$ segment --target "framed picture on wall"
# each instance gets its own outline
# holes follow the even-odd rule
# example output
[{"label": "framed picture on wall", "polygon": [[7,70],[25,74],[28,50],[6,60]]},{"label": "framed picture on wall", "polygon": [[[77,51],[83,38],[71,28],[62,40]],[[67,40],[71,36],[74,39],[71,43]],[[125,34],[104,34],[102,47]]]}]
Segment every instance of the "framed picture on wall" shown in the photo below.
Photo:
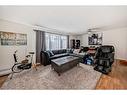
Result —
[{"label": "framed picture on wall", "polygon": [[0,32],[1,45],[15,45],[16,43],[16,34],[15,33],[5,32]]},{"label": "framed picture on wall", "polygon": [[27,45],[27,34],[15,33],[10,32],[6,32],[0,31],[0,41],[1,45],[11,46],[12,45]]},{"label": "framed picture on wall", "polygon": [[27,45],[27,34],[23,34],[17,33],[16,36],[16,45]]},{"label": "framed picture on wall", "polygon": [[88,44],[91,45],[102,45],[102,33],[90,33],[88,37]]}]

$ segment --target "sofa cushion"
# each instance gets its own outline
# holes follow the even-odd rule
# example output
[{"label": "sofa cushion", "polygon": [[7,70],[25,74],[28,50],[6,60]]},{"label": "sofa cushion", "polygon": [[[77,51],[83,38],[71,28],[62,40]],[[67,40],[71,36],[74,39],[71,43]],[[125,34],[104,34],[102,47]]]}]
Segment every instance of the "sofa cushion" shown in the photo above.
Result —
[{"label": "sofa cushion", "polygon": [[65,53],[67,52],[66,49],[61,49],[63,50],[53,50],[51,51],[55,54],[53,55]]},{"label": "sofa cushion", "polygon": [[66,50],[64,49],[60,50],[58,50],[59,54],[64,53],[66,53]]},{"label": "sofa cushion", "polygon": [[73,53],[74,49],[67,49],[66,52],[69,53]]},{"label": "sofa cushion", "polygon": [[57,50],[52,50],[52,51],[54,55],[59,54],[59,51]]},{"label": "sofa cushion", "polygon": [[54,59],[66,56],[70,55],[68,53],[64,53],[62,54],[57,54],[53,56],[50,57],[50,59]]}]

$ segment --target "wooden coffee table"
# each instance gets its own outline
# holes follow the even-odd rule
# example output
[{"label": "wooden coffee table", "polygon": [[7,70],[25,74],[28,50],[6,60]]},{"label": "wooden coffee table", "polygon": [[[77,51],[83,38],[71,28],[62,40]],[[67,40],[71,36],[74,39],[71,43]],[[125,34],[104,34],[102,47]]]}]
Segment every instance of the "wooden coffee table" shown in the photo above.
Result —
[{"label": "wooden coffee table", "polygon": [[51,60],[51,66],[53,70],[57,72],[59,76],[62,75],[60,74],[78,65],[79,63],[79,57],[71,56],[65,56],[67,57],[63,57]]}]

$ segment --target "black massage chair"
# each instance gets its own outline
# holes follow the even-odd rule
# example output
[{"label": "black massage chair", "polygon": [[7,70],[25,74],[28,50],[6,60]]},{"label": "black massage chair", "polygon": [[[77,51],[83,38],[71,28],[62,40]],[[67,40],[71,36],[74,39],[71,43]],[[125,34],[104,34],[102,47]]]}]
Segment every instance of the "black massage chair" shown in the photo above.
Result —
[{"label": "black massage chair", "polygon": [[101,46],[97,49],[97,51],[95,57],[95,65],[94,70],[101,72],[104,74],[109,74],[107,73],[111,72],[111,68],[114,61],[114,51],[115,51],[113,46],[105,45]]}]

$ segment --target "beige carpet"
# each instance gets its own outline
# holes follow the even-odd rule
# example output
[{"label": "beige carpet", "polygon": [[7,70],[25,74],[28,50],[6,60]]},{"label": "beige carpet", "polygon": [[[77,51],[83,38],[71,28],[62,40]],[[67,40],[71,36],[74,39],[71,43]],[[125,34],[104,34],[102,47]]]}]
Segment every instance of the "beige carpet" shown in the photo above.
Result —
[{"label": "beige carpet", "polygon": [[75,67],[72,69],[64,73],[59,76],[58,75],[55,71],[51,70],[51,69],[50,65],[45,67],[41,66],[37,68],[39,69],[36,71],[33,69],[25,71],[22,72],[14,75],[13,79],[9,79],[10,75],[4,84],[3,85],[1,89],[43,89],[41,90],[46,89],[95,89],[96,84],[99,79],[101,75],[101,73],[94,71],[92,66],[84,65],[85,64],[80,64],[80,66]]}]

